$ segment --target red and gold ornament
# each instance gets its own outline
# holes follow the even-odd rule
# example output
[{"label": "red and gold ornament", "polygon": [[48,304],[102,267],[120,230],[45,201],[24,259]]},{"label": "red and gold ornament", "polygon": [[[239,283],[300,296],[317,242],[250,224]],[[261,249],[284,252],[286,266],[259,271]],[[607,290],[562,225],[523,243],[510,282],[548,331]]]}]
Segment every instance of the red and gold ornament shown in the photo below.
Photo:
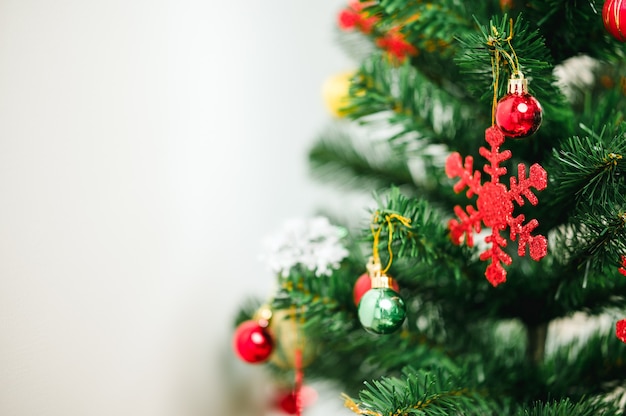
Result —
[{"label": "red and gold ornament", "polygon": [[512,77],[509,81],[507,94],[497,102],[495,114],[495,120],[497,125],[504,134],[506,136],[514,138],[522,138],[530,136],[537,131],[541,124],[542,120],[542,108],[537,99],[528,93],[528,82],[520,73],[518,77]]},{"label": "red and gold ornament", "polygon": [[626,42],[626,0],[607,0],[604,4],[602,12],[603,23],[607,31],[616,39],[621,42]]}]

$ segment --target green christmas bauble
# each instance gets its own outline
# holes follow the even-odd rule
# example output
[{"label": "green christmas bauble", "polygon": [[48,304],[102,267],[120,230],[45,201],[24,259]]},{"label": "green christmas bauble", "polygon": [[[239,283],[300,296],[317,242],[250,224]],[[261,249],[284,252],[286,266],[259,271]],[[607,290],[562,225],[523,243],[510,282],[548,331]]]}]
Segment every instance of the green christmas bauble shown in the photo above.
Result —
[{"label": "green christmas bauble", "polygon": [[358,313],[359,319],[364,329],[371,333],[378,334],[390,334],[397,330],[402,324],[406,316],[406,311],[404,302],[398,293],[389,288],[379,288],[371,288],[362,297],[358,307]]}]

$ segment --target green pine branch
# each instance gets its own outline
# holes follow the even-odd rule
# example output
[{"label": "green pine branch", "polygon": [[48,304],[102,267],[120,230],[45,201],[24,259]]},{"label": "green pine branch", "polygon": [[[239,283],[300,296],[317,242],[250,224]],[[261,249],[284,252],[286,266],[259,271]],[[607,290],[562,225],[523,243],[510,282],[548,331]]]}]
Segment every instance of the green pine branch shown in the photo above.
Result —
[{"label": "green pine branch", "polygon": [[624,92],[626,75],[626,64],[623,60],[618,62],[596,61],[583,60],[584,66],[588,72],[587,76],[578,78],[569,74],[564,77],[574,112],[577,116],[578,128],[576,134],[597,136],[592,132],[605,130],[609,132],[615,132],[626,118],[626,96]]},{"label": "green pine branch", "polygon": [[459,195],[454,193],[442,167],[442,157],[441,150],[417,146],[410,149],[399,144],[400,150],[386,141],[358,136],[362,131],[340,121],[333,124],[322,133],[309,151],[309,166],[314,177],[318,180],[333,184],[341,189],[383,190],[392,187],[400,187],[406,192],[412,195],[418,195],[429,202],[439,210],[450,211],[452,207],[462,201]]},{"label": "green pine branch", "polygon": [[575,403],[566,398],[558,401],[542,402],[536,402],[530,405],[526,405],[515,413],[515,416],[606,416],[617,416],[622,415],[622,411],[618,407],[611,403],[604,403],[598,399],[588,399]]},{"label": "green pine branch", "polygon": [[449,278],[459,279],[462,275],[466,275],[468,268],[466,263],[458,260],[470,258],[471,251],[465,247],[452,244],[444,221],[438,212],[426,201],[420,198],[410,198],[402,194],[399,188],[392,187],[384,198],[376,196],[378,207],[378,225],[384,228],[380,237],[380,245],[379,250],[385,261],[389,256],[387,242],[389,238],[389,229],[385,227],[385,217],[389,214],[397,214],[407,218],[411,221],[409,226],[399,223],[393,229],[391,249],[392,254],[397,259],[405,259],[404,267],[407,271],[407,261],[414,267],[419,267],[429,269],[429,273],[410,276],[405,274],[401,277],[403,281],[416,280],[431,282],[436,285]]},{"label": "green pine branch", "polygon": [[[374,336],[361,329],[351,288],[365,269],[365,259],[372,251],[372,231],[365,224],[350,244],[351,255],[331,277],[320,279],[296,268],[285,280],[272,305],[275,310],[297,311],[296,322],[316,354],[306,368],[307,379],[334,380],[354,397],[347,405],[361,415],[513,415],[517,416],[616,415],[624,412],[616,406],[623,396],[626,347],[607,329],[545,352],[548,329],[555,319],[581,312],[591,315],[624,309],[626,281],[618,271],[621,256],[626,252],[626,140],[623,47],[602,29],[600,0],[573,2],[569,0],[514,1],[507,17],[502,10],[508,2],[416,1],[382,0],[362,3],[379,18],[369,36],[342,36],[361,66],[351,85],[347,119],[322,134],[308,156],[318,177],[346,188],[392,189],[376,193],[380,262],[392,265],[388,273],[398,281],[407,306],[407,319],[397,334]],[[517,243],[511,240],[505,249],[513,259],[505,283],[493,288],[484,277],[486,263],[477,258],[482,249],[451,244],[446,223],[452,207],[477,202],[454,194],[441,164],[448,150],[475,157],[477,170],[484,161],[477,152],[484,143],[484,131],[491,123],[493,84],[492,60],[496,51],[500,54],[497,98],[505,94],[506,82],[517,62],[530,83],[530,91],[544,107],[544,122],[536,134],[523,140],[506,140],[501,150],[512,150],[513,157],[502,164],[512,173],[517,163],[541,162],[548,172],[549,185],[536,206],[515,207],[515,214],[539,220],[537,232],[549,237],[549,254],[539,262],[517,255]],[[597,59],[589,71],[590,78],[556,80],[555,67],[582,53]],[[417,52],[399,63],[376,43],[392,30],[416,47]],[[272,372],[293,379],[293,369],[269,363]],[[409,218],[411,223],[387,221],[393,215]],[[362,380],[372,380],[361,393]],[[377,141],[364,133],[374,131]]]},{"label": "green pine branch", "polygon": [[610,131],[605,127],[598,135],[586,128],[589,136],[583,137],[573,137],[566,140],[558,150],[554,149],[554,157],[558,163],[551,170],[551,183],[549,189],[551,196],[547,204],[552,207],[559,207],[562,219],[567,219],[562,216],[576,209],[583,211],[597,211],[607,206],[615,205],[616,201],[626,190],[626,123],[621,123],[616,130]]},{"label": "green pine branch", "polygon": [[476,133],[476,119],[485,118],[484,113],[461,102],[462,97],[453,95],[433,83],[413,66],[406,62],[399,66],[379,56],[375,55],[363,62],[351,86],[349,104],[345,109],[349,117],[369,126],[381,118],[373,116],[383,114],[388,125],[396,128],[390,130],[388,141],[400,141],[400,145],[407,134],[412,134],[412,145],[421,144],[422,149],[426,144],[436,143],[450,146],[457,145],[480,135]]},{"label": "green pine branch", "polygon": [[308,155],[311,169],[317,179],[327,182],[331,182],[343,188],[381,189],[393,185],[399,186],[408,184],[415,185],[415,181],[411,172],[406,155],[402,154],[393,154],[387,142],[363,142],[358,146],[347,128],[343,128],[341,124],[337,123],[333,126],[325,130],[311,148]]},{"label": "green pine branch", "polygon": [[[463,76],[474,99],[481,104],[486,114],[491,115],[495,77],[491,66],[497,64],[497,100],[507,94],[508,80],[518,68],[529,81],[529,93],[539,100],[546,116],[539,131],[522,143],[511,143],[511,149],[517,160],[524,160],[532,162],[539,162],[549,155],[549,150],[563,138],[573,134],[574,128],[572,108],[563,95],[554,76],[552,58],[542,36],[536,29],[532,30],[528,22],[520,16],[514,18],[512,27],[510,18],[505,15],[492,17],[487,25],[479,25],[479,31],[468,33],[459,38],[460,50],[455,60]],[[497,62],[491,62],[496,53],[502,58]]]},{"label": "green pine branch", "polygon": [[524,6],[517,10],[523,14],[527,20],[535,22],[536,27],[542,31],[555,62],[559,63],[574,56],[587,55],[595,58],[608,59],[614,61],[624,59],[624,48],[609,35],[603,26],[602,17],[602,10],[605,0],[589,0],[573,2],[569,0],[531,0],[524,2]]},{"label": "green pine branch", "polygon": [[603,270],[605,266],[610,265],[617,267],[620,263],[620,257],[626,253],[626,198],[620,196],[620,203],[606,206],[598,212],[589,211],[579,214],[581,226],[579,228],[581,235],[576,246],[571,248],[573,252],[571,261],[575,269],[580,269],[582,265],[592,261],[592,269],[598,271]]},{"label": "green pine branch", "polygon": [[366,388],[360,392],[358,401],[347,397],[346,406],[358,414],[373,415],[438,415],[461,414],[469,416],[495,414],[486,401],[482,400],[479,394],[465,387],[461,377],[443,371],[429,372],[408,367],[403,370],[401,377],[383,377],[377,380],[365,383]]},{"label": "green pine branch", "polygon": [[[416,49],[416,53],[405,58],[433,83],[453,94],[463,94],[462,82],[459,78],[449,75],[455,73],[456,69],[452,63],[452,58],[456,52],[454,35],[460,32],[471,31],[473,23],[465,17],[472,13],[459,1],[441,1],[436,3],[417,1],[381,0],[383,1],[370,3],[365,10],[379,19],[372,32],[368,36],[374,40],[382,38],[391,31],[397,30]],[[383,56],[390,58],[394,62],[395,59],[386,54],[383,49]],[[477,7],[473,12],[479,12],[484,7]]]},{"label": "green pine branch", "polygon": [[[544,396],[548,393],[554,397],[569,397],[575,400],[581,399],[586,396],[606,396],[619,387],[623,388],[626,381],[624,374],[626,367],[626,350],[623,343],[616,338],[613,331],[599,331],[582,340],[576,339],[558,348],[546,361],[541,370],[544,383],[542,389]],[[615,393],[614,400],[618,402],[624,393]]]}]

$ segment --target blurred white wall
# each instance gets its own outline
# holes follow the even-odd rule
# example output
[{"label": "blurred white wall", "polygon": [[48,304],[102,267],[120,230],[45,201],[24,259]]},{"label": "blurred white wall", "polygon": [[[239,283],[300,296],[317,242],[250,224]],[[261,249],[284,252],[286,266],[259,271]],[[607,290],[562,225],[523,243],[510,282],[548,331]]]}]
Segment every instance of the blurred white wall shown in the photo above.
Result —
[{"label": "blurred white wall", "polygon": [[[242,415],[228,408],[231,383],[259,378],[259,374],[233,359],[230,345],[232,314],[247,295],[267,296],[273,280],[257,260],[261,239],[287,217],[311,215],[325,192],[307,177],[306,150],[328,118],[320,98],[321,83],[330,75],[350,66],[334,42],[334,19],[344,1],[250,0],[231,1],[197,0],[0,0],[0,416],[149,416]],[[259,391],[249,392],[250,383],[237,386],[239,402],[252,401]]]}]

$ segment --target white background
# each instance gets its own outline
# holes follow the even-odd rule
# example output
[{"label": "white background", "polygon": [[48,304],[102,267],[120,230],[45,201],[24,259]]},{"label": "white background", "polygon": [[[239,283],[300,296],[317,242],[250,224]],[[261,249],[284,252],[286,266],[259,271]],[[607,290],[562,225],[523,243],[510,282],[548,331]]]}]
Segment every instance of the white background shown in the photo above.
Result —
[{"label": "white background", "polygon": [[[0,415],[5,416],[172,416],[264,414],[260,406],[252,403],[250,413],[229,407],[233,400],[244,405],[264,397],[259,373],[233,358],[231,346],[232,315],[248,295],[266,296],[273,282],[257,258],[262,237],[280,225],[285,218],[311,215],[324,197],[325,189],[307,178],[306,151],[329,117],[321,101],[321,85],[326,78],[351,66],[334,41],[335,16],[344,1],[252,0],[226,1],[203,0],[0,0]],[[314,410],[310,414],[331,414]]]}]

